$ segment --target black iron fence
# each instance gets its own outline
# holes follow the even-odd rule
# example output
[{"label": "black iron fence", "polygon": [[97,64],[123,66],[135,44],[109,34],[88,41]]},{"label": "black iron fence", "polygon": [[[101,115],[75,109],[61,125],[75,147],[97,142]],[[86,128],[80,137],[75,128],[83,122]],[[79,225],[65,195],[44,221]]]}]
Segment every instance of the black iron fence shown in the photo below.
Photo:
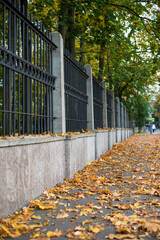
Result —
[{"label": "black iron fence", "polygon": [[56,47],[53,43],[51,34],[37,21],[30,16],[24,6],[17,5],[17,1],[11,4],[10,2],[1,0],[0,5],[0,19],[1,17],[0,25],[0,95],[2,96],[0,99],[0,123],[1,129],[0,135],[31,134],[37,134],[50,131],[52,132],[53,128],[53,95],[55,76],[53,76],[52,67],[53,64],[52,59],[53,51]]},{"label": "black iron fence", "polygon": [[73,57],[65,48],[64,53],[64,70],[65,92],[65,97],[66,119],[66,132],[70,131],[74,132],[77,131],[81,131],[82,129],[86,130],[87,128],[87,105],[88,101],[87,92],[87,80],[88,76],[85,71],[85,70]]},{"label": "black iron fence", "polygon": [[125,129],[126,125],[126,115],[125,106],[123,106],[123,126]]},{"label": "black iron fence", "polygon": [[102,96],[102,92],[103,90],[101,81],[100,81],[94,76],[92,76],[93,82],[93,96],[94,112],[94,127],[95,129],[99,128],[103,128],[103,107]]},{"label": "black iron fence", "polygon": [[112,126],[112,96],[110,92],[111,91],[106,90],[107,100],[107,115],[108,127],[111,128]]}]

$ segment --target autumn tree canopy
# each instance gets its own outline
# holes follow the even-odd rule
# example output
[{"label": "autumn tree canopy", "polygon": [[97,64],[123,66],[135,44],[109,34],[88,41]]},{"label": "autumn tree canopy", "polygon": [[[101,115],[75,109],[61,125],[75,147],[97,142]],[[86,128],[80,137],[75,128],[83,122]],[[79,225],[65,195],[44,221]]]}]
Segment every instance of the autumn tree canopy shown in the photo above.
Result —
[{"label": "autumn tree canopy", "polygon": [[138,95],[146,97],[148,93],[148,87],[159,80],[157,73],[160,68],[160,63],[159,59],[160,53],[160,4],[158,0],[149,1],[131,0],[120,1],[114,0],[73,0],[75,1],[67,0],[32,0],[29,5],[30,11],[34,13],[51,31],[59,31],[63,37],[64,41],[64,46],[83,64],[90,63],[93,69],[93,73],[101,80],[105,81],[108,88],[114,90],[116,95],[121,101],[126,102]]}]

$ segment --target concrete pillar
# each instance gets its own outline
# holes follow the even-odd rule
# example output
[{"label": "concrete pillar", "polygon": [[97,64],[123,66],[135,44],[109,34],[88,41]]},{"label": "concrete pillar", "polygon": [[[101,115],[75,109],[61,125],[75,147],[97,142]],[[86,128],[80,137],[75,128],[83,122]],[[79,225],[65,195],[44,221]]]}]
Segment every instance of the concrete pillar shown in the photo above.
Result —
[{"label": "concrete pillar", "polygon": [[110,91],[112,98],[112,128],[115,128],[115,108],[114,95],[114,91]]},{"label": "concrete pillar", "polygon": [[122,126],[120,127],[124,128],[124,114],[123,107],[123,103],[121,101],[121,107],[122,111],[121,116],[122,122]]},{"label": "concrete pillar", "polygon": [[53,114],[55,117],[56,118],[53,123],[53,129],[54,133],[65,133],[66,131],[65,112],[65,104],[64,85],[64,58],[63,45],[63,41],[62,37],[58,32],[54,32],[53,34],[52,32],[53,38],[54,45],[55,43],[57,47],[53,54],[53,75],[57,77],[55,83],[55,90],[53,94],[53,105],[54,103],[53,110]]},{"label": "concrete pillar", "polygon": [[102,82],[102,85],[103,89],[102,94],[103,108],[103,127],[107,127],[108,126],[107,111],[107,102],[106,89],[105,82]]},{"label": "concrete pillar", "polygon": [[120,101],[118,97],[115,99],[117,99],[118,105],[118,114],[117,118],[118,124],[118,128],[122,127],[120,125]]},{"label": "concrete pillar", "polygon": [[125,128],[127,128],[127,110],[125,105]]},{"label": "concrete pillar", "polygon": [[88,97],[87,112],[87,129],[90,130],[94,130],[94,113],[93,96],[93,86],[92,73],[92,69],[90,64],[87,64],[83,67],[85,67],[87,75],[89,76],[87,80],[87,93]]}]

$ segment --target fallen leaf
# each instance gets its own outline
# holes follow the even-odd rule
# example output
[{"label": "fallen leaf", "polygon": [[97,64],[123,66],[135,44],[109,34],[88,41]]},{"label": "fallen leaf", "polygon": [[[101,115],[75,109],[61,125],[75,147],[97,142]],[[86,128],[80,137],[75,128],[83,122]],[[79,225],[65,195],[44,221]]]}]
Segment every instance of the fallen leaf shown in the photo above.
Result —
[{"label": "fallen leaf", "polygon": [[55,237],[59,237],[63,235],[63,231],[59,230],[59,232],[57,228],[54,232],[50,231],[48,231],[46,235],[48,236],[46,237],[52,237],[50,238]]},{"label": "fallen leaf", "polygon": [[100,226],[102,225],[98,225],[92,226],[94,225],[89,225],[89,231],[93,232],[95,234],[99,233],[100,231],[104,230],[104,227]]},{"label": "fallen leaf", "polygon": [[62,218],[68,218],[69,216],[69,214],[68,214],[64,212],[65,213],[58,213],[58,215],[56,217],[57,219]]}]

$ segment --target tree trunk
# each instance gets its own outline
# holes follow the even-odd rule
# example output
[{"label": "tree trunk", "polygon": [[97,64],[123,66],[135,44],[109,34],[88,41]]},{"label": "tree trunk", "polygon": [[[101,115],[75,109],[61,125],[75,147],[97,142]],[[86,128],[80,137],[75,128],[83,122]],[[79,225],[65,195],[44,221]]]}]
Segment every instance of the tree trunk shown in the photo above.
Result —
[{"label": "tree trunk", "polygon": [[66,35],[66,21],[68,20],[66,20],[68,12],[68,8],[65,3],[65,1],[62,1],[61,4],[61,9],[60,13],[61,12],[59,16],[58,31],[62,36],[64,45],[65,47]]},{"label": "tree trunk", "polygon": [[112,79],[111,75],[110,62],[110,56],[108,52],[107,53],[107,62],[108,70],[109,84],[109,89],[112,90]]},{"label": "tree trunk", "polygon": [[85,40],[84,36],[81,36],[80,41],[80,50],[81,48],[80,57],[80,62],[83,66],[84,64],[84,62],[85,56],[83,51]]},{"label": "tree trunk", "polygon": [[104,66],[104,51],[105,45],[102,43],[100,47],[99,62],[99,69],[98,78],[101,82],[103,80],[103,76]]},{"label": "tree trunk", "polygon": [[68,49],[71,54],[75,57],[75,39],[73,31],[74,29],[74,8],[69,8],[68,14],[69,16],[69,20],[68,35]]}]

